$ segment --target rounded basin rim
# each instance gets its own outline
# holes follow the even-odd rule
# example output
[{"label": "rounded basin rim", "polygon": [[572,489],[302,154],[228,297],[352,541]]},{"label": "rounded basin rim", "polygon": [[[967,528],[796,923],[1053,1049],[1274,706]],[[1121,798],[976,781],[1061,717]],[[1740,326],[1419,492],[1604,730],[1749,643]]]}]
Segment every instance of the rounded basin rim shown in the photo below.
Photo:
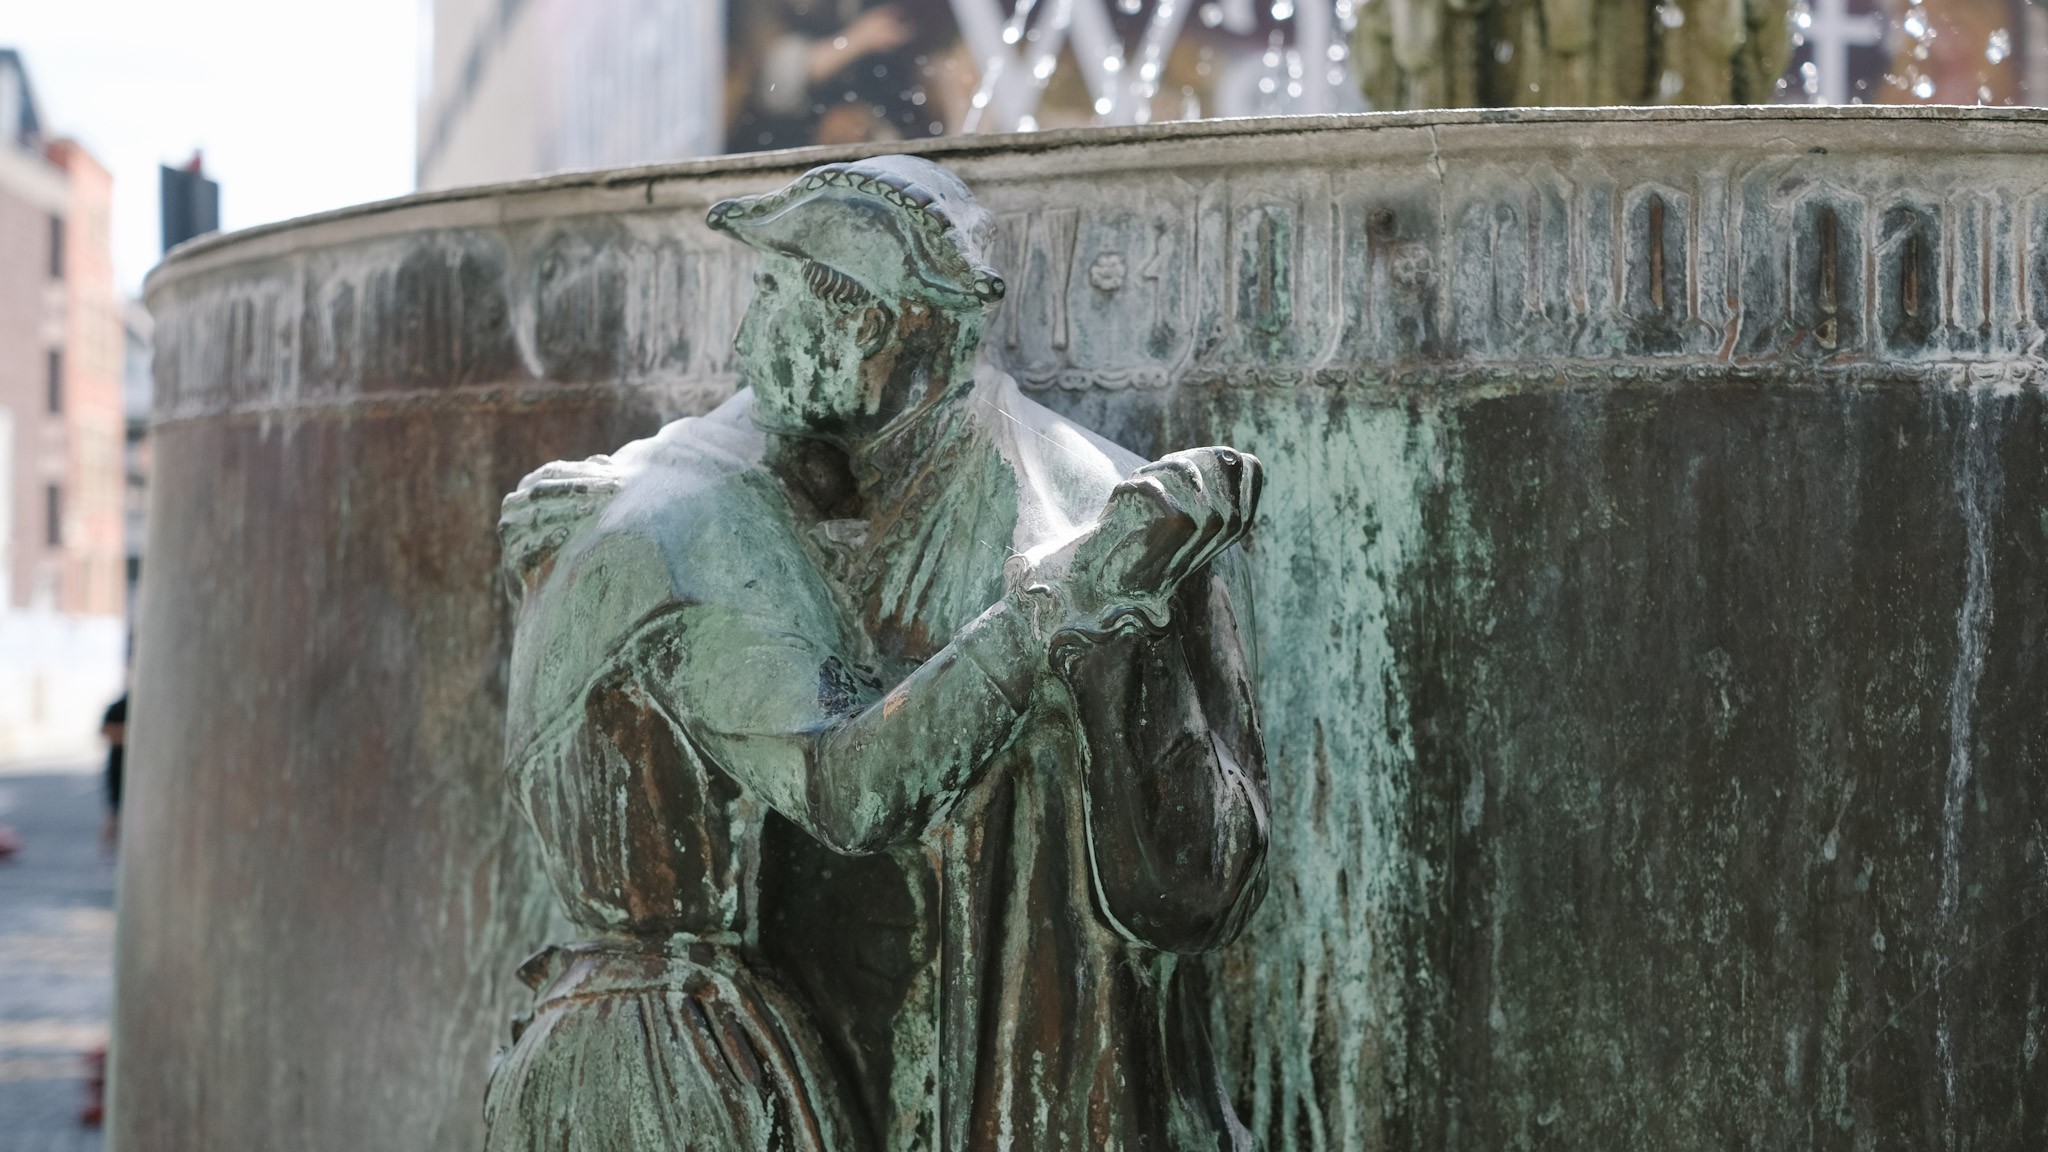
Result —
[{"label": "rounded basin rim", "polygon": [[821,164],[883,153],[902,153],[944,158],[1159,142],[1476,125],[1602,123],[1712,123],[1743,122],[1822,123],[1952,121],[2048,125],[2048,108],[1941,105],[1731,105],[1725,106],[1585,107],[1450,109],[1177,121],[1145,125],[1066,128],[1022,133],[963,135],[850,146],[819,146],[730,154],[615,168],[571,170],[508,181],[477,183],[415,192],[187,240],[170,250],[145,278],[142,295],[145,299],[195,259],[280,233],[436,204],[524,195],[587,187],[618,187],[759,171],[800,171]]}]

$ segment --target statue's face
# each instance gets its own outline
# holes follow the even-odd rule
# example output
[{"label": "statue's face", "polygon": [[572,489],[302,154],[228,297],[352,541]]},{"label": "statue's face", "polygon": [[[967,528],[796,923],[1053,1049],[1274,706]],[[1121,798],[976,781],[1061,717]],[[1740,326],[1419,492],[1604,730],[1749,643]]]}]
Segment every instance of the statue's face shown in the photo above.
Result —
[{"label": "statue's face", "polygon": [[766,431],[837,438],[875,421],[880,395],[863,384],[863,355],[859,339],[863,310],[836,306],[817,297],[804,282],[801,266],[791,257],[764,252],[756,278],[756,291],[735,340],[744,384],[754,389],[753,420]]}]

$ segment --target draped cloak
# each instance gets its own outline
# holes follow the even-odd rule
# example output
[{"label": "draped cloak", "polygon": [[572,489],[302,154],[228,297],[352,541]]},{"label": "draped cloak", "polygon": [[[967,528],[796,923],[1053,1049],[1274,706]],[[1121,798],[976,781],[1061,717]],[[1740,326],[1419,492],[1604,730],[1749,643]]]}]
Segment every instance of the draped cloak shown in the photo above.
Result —
[{"label": "draped cloak", "polygon": [[[1167,628],[1084,643],[1016,684],[986,669],[1004,634],[1005,562],[1091,521],[1140,459],[1022,397],[1008,378],[984,368],[970,391],[906,415],[851,458],[861,514],[837,517],[774,463],[775,441],[751,426],[745,390],[710,415],[678,421],[612,456],[542,469],[506,502],[506,559],[525,587],[509,685],[508,772],[570,918],[599,941],[634,940],[654,949],[724,948],[776,1006],[772,1043],[800,1056],[776,1104],[885,1149],[1236,1149],[1250,1146],[1214,1065],[1199,956],[1233,939],[1264,891],[1264,763],[1251,687],[1249,602],[1231,553],[1182,585]],[[530,1031],[506,1067],[540,1060]]]}]

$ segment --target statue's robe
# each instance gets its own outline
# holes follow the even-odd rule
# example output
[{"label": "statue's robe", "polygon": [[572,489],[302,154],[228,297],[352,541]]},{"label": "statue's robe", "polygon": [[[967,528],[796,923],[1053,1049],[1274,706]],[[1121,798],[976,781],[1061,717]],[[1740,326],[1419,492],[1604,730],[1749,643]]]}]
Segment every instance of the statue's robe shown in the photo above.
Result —
[{"label": "statue's robe", "polygon": [[850,461],[864,499],[852,517],[750,424],[746,391],[707,417],[683,420],[609,458],[543,469],[508,502],[507,557],[528,583],[512,674],[511,776],[573,917],[597,934],[732,939],[747,965],[793,983],[858,1099],[859,1122],[888,1149],[1210,1149],[1248,1146],[1213,1065],[1194,955],[1228,943],[1263,893],[1265,783],[1244,639],[1248,606],[1228,559],[1182,587],[1164,633],[1112,635],[1018,680],[995,667],[1021,625],[1003,606],[1007,560],[1090,522],[1140,459],[1024,399],[1007,379],[986,370],[971,391],[904,418]]}]

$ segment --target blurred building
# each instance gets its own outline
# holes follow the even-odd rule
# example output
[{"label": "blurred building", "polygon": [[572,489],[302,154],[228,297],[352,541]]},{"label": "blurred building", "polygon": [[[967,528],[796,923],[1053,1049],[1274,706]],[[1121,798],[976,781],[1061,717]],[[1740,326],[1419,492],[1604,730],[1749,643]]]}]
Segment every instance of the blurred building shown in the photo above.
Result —
[{"label": "blurred building", "polygon": [[435,0],[430,34],[430,78],[424,78],[417,133],[419,185],[428,188],[515,178],[552,170],[620,165],[719,152],[724,30],[724,4],[702,0]]},{"label": "blurred building", "polygon": [[187,240],[210,234],[219,230],[219,188],[217,183],[205,175],[202,154],[196,151],[184,165],[175,168],[167,165],[160,167],[160,206],[162,250],[166,253]]},{"label": "blurred building", "polygon": [[153,318],[139,302],[131,300],[124,307],[124,364],[122,384],[124,427],[124,548],[125,604],[131,650],[138,619],[138,596],[147,518],[147,495],[151,461],[148,424],[153,400]]},{"label": "blurred building", "polygon": [[[153,319],[139,301],[126,301],[123,315],[124,349],[122,400],[124,423],[124,536],[126,603],[131,650],[140,611],[139,590],[147,523],[148,489],[151,469],[150,418],[153,400]],[[219,231],[220,186],[205,174],[202,155],[197,151],[181,166],[159,166],[161,245],[165,253],[184,242]]]},{"label": "blurred building", "polygon": [[0,756],[72,754],[93,748],[101,710],[122,688],[125,573],[123,372],[125,352],[121,299],[115,290],[109,240],[111,178],[105,168],[74,140],[48,140],[24,63],[16,51],[0,48]]}]

